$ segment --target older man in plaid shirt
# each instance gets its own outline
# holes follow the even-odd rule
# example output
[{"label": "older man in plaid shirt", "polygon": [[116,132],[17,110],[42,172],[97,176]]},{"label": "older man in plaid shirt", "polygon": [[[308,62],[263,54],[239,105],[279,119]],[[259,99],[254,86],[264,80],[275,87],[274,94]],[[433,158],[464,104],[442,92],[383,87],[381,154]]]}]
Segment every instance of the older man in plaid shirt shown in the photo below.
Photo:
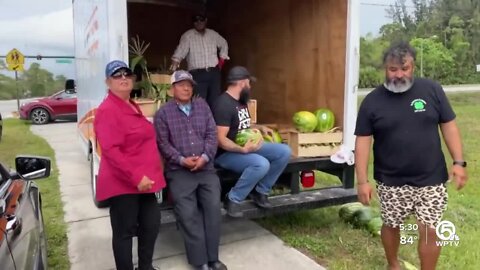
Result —
[{"label": "older man in plaid shirt", "polygon": [[163,105],[156,114],[154,119],[157,136],[157,144],[166,162],[165,171],[169,189],[173,198],[174,209],[182,230],[188,261],[196,269],[227,270],[226,266],[218,259],[221,217],[220,193],[221,189],[219,179],[214,169],[213,162],[217,149],[217,138],[216,125],[208,105],[202,98],[192,98],[193,87],[196,83],[188,71],[178,70],[172,76],[172,84],[174,99]]},{"label": "older man in plaid shirt", "polygon": [[180,42],[172,57],[172,61],[171,70],[176,70],[185,57],[188,64],[188,69],[197,83],[195,87],[195,93],[204,98],[211,108],[221,91],[221,75],[220,71],[225,60],[229,60],[228,51],[228,45],[226,40],[219,34],[215,31],[206,27],[207,19],[205,15],[194,15],[193,20],[194,28],[189,30],[182,35]]}]

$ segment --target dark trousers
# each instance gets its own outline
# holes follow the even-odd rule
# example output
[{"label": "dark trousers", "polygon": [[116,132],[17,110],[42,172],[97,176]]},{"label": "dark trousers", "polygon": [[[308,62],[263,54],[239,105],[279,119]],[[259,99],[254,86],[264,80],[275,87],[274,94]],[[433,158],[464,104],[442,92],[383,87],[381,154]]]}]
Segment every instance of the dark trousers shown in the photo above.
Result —
[{"label": "dark trousers", "polygon": [[220,193],[221,189],[219,179],[215,172],[209,171],[193,173],[187,170],[181,169],[166,174],[174,205],[174,210],[180,225],[184,240],[185,247],[189,264],[194,265],[200,265],[218,260],[220,233],[221,216]]},{"label": "dark trousers", "polygon": [[110,217],[113,235],[112,242],[114,256],[117,270],[133,270],[132,253],[132,239],[136,234],[138,237],[138,257],[139,261],[138,270],[152,270],[152,260],[155,243],[160,227],[160,210],[155,196],[152,192],[148,194],[130,194],[113,197],[109,199],[110,205]]},{"label": "dark trousers", "polygon": [[214,103],[221,92],[221,76],[220,69],[217,67],[208,70],[202,69],[196,70],[192,70],[191,73],[193,77],[197,84],[194,88],[194,94],[199,96],[205,99],[211,108],[213,108]]}]

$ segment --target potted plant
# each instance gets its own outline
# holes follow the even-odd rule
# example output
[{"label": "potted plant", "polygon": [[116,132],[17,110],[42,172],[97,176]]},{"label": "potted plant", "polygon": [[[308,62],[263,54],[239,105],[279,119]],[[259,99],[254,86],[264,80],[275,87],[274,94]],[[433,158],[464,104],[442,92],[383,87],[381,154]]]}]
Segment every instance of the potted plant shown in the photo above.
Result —
[{"label": "potted plant", "polygon": [[171,86],[171,71],[168,69],[167,58],[168,57],[164,56],[163,61],[163,63],[158,69],[151,73],[149,75],[152,82],[158,90],[159,99],[162,103],[166,101],[172,96],[169,90],[170,90]]},{"label": "potted plant", "polygon": [[160,82],[159,79],[149,72],[145,52],[151,44],[141,40],[137,35],[134,39],[133,37],[129,46],[130,52],[130,66],[132,70],[139,67],[141,71],[141,80],[135,83],[135,88],[143,90],[140,97],[135,97],[135,101],[140,107],[145,116],[153,116],[159,106],[166,102],[167,98],[167,92],[170,87],[170,80],[166,81],[164,77]]}]

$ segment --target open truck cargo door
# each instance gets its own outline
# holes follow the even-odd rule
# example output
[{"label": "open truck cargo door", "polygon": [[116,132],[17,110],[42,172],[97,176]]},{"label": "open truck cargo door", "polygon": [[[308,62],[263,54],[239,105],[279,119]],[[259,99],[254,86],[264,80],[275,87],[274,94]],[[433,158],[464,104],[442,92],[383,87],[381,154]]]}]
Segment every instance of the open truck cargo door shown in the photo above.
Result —
[{"label": "open truck cargo door", "polygon": [[[128,44],[135,36],[150,44],[145,56],[148,60],[148,69],[152,71],[168,69],[173,54],[183,33],[192,27],[191,16],[199,12],[206,12],[208,19],[208,27],[220,33],[228,42],[230,59],[222,70],[222,82],[225,87],[225,75],[233,65],[244,65],[258,78],[252,89],[253,98],[257,101],[257,123],[262,124],[291,124],[293,113],[303,110],[314,111],[319,108],[329,108],[335,114],[336,124],[343,132],[343,143],[349,150],[354,148],[354,130],[356,115],[359,51],[359,2],[355,0],[311,0],[307,1],[289,0],[267,1],[241,0],[98,0],[84,1],[74,0],[75,50],[77,61],[77,87],[79,102],[79,127],[87,154],[93,154],[93,171],[98,170],[98,158],[93,131],[88,124],[93,122],[95,108],[99,105],[106,93],[103,68],[109,60],[117,59],[128,61]],[[328,156],[310,158],[294,156],[278,183],[288,187],[288,193],[270,198],[277,207],[268,213],[258,209],[246,202],[244,210],[247,216],[254,217],[283,212],[339,204],[356,200],[356,192],[354,188],[354,171],[352,165],[333,163]],[[317,191],[304,189],[300,186],[301,172],[315,169],[338,176],[342,183],[338,187],[323,188]],[[218,170],[222,180],[223,190],[227,191],[231,181],[235,181],[235,175],[229,172]],[[165,209],[170,207],[167,189],[163,195]],[[184,61],[180,68],[187,69]]]}]

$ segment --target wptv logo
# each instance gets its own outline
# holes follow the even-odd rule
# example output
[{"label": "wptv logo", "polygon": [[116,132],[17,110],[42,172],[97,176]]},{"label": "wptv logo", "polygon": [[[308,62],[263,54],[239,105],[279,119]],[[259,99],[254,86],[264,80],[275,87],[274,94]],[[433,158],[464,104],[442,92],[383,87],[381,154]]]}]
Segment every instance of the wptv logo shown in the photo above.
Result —
[{"label": "wptv logo", "polygon": [[455,225],[451,222],[446,220],[444,220],[437,224],[436,229],[436,234],[439,240],[436,240],[436,245],[441,247],[448,246],[459,246],[460,241],[459,237],[456,233],[456,229]]}]

